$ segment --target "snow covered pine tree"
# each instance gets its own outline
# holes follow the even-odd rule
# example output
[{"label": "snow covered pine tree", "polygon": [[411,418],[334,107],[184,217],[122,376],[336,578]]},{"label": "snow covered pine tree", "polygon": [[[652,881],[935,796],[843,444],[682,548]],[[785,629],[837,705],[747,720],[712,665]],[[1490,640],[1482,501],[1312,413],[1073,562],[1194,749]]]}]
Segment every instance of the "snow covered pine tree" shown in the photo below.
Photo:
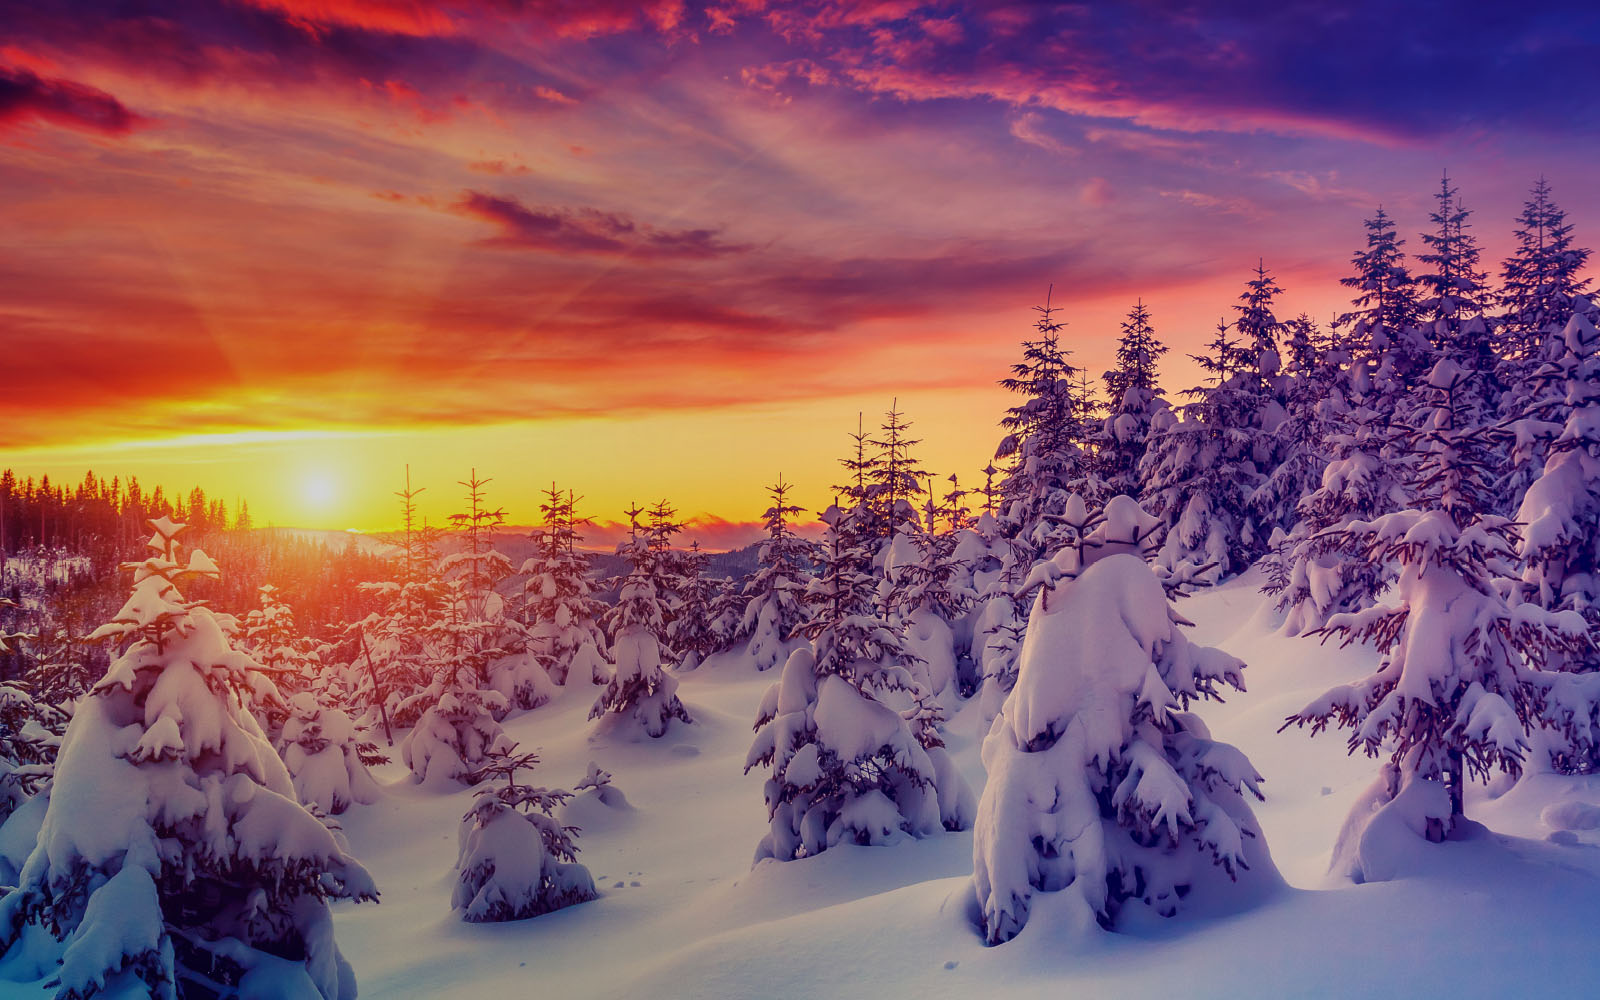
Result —
[{"label": "snow covered pine tree", "polygon": [[1449,837],[1463,817],[1464,782],[1497,769],[1516,774],[1529,745],[1525,737],[1538,718],[1542,692],[1535,669],[1554,653],[1576,651],[1589,645],[1586,623],[1576,611],[1550,612],[1529,603],[1512,609],[1495,586],[1495,566],[1512,563],[1517,532],[1508,518],[1485,514],[1492,485],[1487,428],[1473,419],[1480,395],[1471,384],[1478,376],[1447,357],[1436,363],[1428,378],[1433,404],[1421,426],[1409,430],[1407,450],[1418,456],[1410,486],[1416,507],[1364,521],[1352,521],[1324,533],[1353,559],[1398,563],[1397,604],[1334,616],[1318,634],[1340,636],[1345,642],[1370,641],[1384,654],[1374,674],[1331,690],[1285,721],[1283,728],[1309,725],[1315,735],[1332,723],[1351,729],[1349,752],[1390,753],[1377,782],[1353,808],[1335,848],[1335,869],[1357,881],[1384,880],[1395,875],[1395,836],[1407,828],[1433,842]]},{"label": "snow covered pine tree", "polygon": [[[920,837],[944,828],[965,827],[972,795],[939,744],[922,742],[934,734],[912,731],[918,708],[928,696],[917,687],[898,636],[872,609],[873,582],[865,571],[870,558],[860,545],[843,546],[840,529],[847,516],[835,506],[822,514],[829,533],[820,554],[823,570],[806,595],[814,616],[803,627],[811,643],[795,650],[762,701],[745,770],[770,766],[764,792],[771,826],[757,849],[756,858],[785,861],[812,856],[841,843],[884,844],[907,834]],[[889,706],[885,699],[899,694],[918,703],[904,714]]]},{"label": "snow covered pine tree", "polygon": [[505,782],[479,788],[460,829],[459,879],[451,905],[469,922],[498,922],[528,918],[598,898],[589,870],[576,862],[575,828],[561,826],[553,814],[572,794],[517,783],[516,772],[539,764],[535,753],[515,754],[515,744],[489,754],[485,764],[472,776],[473,784],[497,778]]},{"label": "snow covered pine tree", "polygon": [[1133,902],[1169,917],[1195,889],[1206,897],[1234,882],[1236,890],[1268,889],[1278,878],[1244,793],[1259,795],[1260,776],[1240,750],[1213,740],[1203,722],[1185,710],[1193,700],[1216,698],[1221,684],[1243,691],[1240,661],[1217,649],[1192,645],[1179,629],[1187,623],[1171,605],[1145,555],[1159,524],[1128,496],[1110,500],[1101,519],[1091,521],[1075,496],[1066,517],[1079,528],[1079,541],[1034,568],[1027,589],[1038,589],[1024,642],[1016,685],[983,742],[982,757],[989,776],[975,824],[973,885],[981,932],[989,945],[1014,939],[1028,921],[1035,891],[1070,891],[1077,926],[1116,928]]},{"label": "snow covered pine tree", "polygon": [[150,556],[125,567],[134,570],[133,593],[114,619],[91,636],[129,643],[78,707],[65,735],[45,822],[15,891],[0,899],[0,955],[17,946],[42,955],[37,936],[47,932],[65,945],[59,956],[59,999],[81,1000],[92,995],[173,997],[227,994],[354,1000],[355,977],[335,946],[328,898],[375,900],[378,893],[368,873],[341,849],[332,832],[298,803],[287,772],[247,707],[253,699],[278,697],[256,662],[231,647],[215,615],[200,603],[184,600],[174,583],[181,574],[217,575],[215,564],[197,549],[181,566],[175,538],[186,527],[163,517],[151,522]]}]

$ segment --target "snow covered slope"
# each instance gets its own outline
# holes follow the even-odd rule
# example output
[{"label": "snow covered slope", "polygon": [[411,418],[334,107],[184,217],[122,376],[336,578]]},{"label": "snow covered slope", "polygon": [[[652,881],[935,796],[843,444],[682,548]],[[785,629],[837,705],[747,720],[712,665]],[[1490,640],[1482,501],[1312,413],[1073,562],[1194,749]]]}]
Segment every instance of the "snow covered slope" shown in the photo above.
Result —
[{"label": "snow covered slope", "polygon": [[[1122,934],[1070,932],[1050,912],[1063,894],[1041,893],[1024,933],[1008,944],[986,949],[970,921],[971,833],[946,833],[878,848],[840,847],[798,862],[750,864],[766,825],[759,773],[741,774],[758,702],[773,677],[710,664],[683,677],[679,693],[695,720],[655,742],[590,741],[590,687],[576,682],[548,705],[507,721],[509,735],[543,754],[533,783],[572,787],[594,762],[611,772],[627,803],[608,806],[589,792],[568,805],[566,821],[583,828],[578,844],[602,894],[598,900],[527,921],[468,925],[449,910],[458,826],[472,792],[422,790],[397,763],[380,770],[383,796],[340,817],[353,851],[378,880],[382,904],[336,905],[336,934],[366,997],[954,997],[1133,996],[1272,997],[1593,995],[1600,987],[1600,952],[1592,933],[1600,882],[1600,781],[1540,775],[1494,799],[1482,788],[1467,803],[1467,816],[1488,825],[1453,843],[1407,846],[1395,881],[1362,885],[1331,882],[1324,873],[1343,815],[1377,773],[1377,762],[1346,756],[1342,735],[1276,731],[1283,719],[1331,684],[1371,670],[1372,653],[1279,636],[1252,574],[1179,603],[1197,640],[1245,659],[1248,692],[1198,709],[1217,737],[1241,747],[1265,777],[1267,800],[1254,808],[1288,887],[1243,913],[1208,912],[1202,900],[1170,920],[1152,919]],[[950,749],[975,790],[982,788],[977,713],[970,704],[951,722]]]}]

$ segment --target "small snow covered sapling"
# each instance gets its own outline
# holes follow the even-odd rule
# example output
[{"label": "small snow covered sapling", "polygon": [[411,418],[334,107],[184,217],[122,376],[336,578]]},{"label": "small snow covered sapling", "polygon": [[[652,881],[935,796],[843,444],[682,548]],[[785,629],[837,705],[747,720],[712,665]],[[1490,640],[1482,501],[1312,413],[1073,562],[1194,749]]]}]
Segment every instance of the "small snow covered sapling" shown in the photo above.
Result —
[{"label": "small snow covered sapling", "polygon": [[[515,754],[515,744],[491,754],[473,776],[473,782],[497,781],[478,790],[472,807],[464,816],[460,834],[459,877],[451,905],[469,922],[500,922],[532,917],[598,898],[589,870],[577,862],[576,827],[563,827],[553,815],[572,793],[517,783],[516,771],[535,768],[539,760],[536,753]],[[594,768],[595,772],[609,782],[609,775]]]},{"label": "small snow covered sapling", "polygon": [[1142,552],[1157,523],[1128,496],[1112,498],[1098,524],[1082,516],[1082,502],[1075,497],[1068,511],[1086,530],[1077,541],[1034,569],[1028,589],[1038,588],[1021,653],[1018,680],[984,742],[981,755],[989,775],[975,823],[973,884],[983,936],[989,945],[1009,941],[1025,928],[1035,891],[1066,892],[1076,902],[1077,924],[1115,928],[1127,907],[1138,902],[1168,917],[1191,892],[1220,893],[1230,882],[1266,884],[1275,877],[1272,863],[1244,794],[1259,796],[1260,776],[1240,750],[1212,739],[1202,721],[1185,710],[1192,701],[1218,698],[1223,684],[1242,691],[1241,662],[1220,650],[1192,645],[1179,628],[1188,624],[1176,611]]},{"label": "small snow covered sapling", "polygon": [[341,813],[354,803],[371,803],[377,799],[378,788],[363,759],[364,746],[358,729],[343,710],[321,706],[309,692],[300,692],[289,701],[287,718],[282,730],[280,751],[301,802],[331,816]]},{"label": "small snow covered sapling", "polygon": [[368,873],[342,849],[334,834],[296,800],[289,775],[249,710],[251,701],[277,696],[254,660],[231,646],[216,616],[199,602],[185,601],[174,583],[183,574],[216,575],[216,567],[197,550],[185,566],[178,562],[176,537],[184,526],[163,517],[151,522],[150,556],[126,565],[134,571],[133,593],[112,621],[90,637],[127,643],[106,673],[77,707],[63,740],[50,800],[36,845],[21,869],[18,888],[0,900],[0,956],[46,933],[61,942],[58,998],[76,1000],[103,992],[115,996],[290,996],[348,1000],[356,995],[354,976],[336,947],[328,899],[375,900],[378,893]]}]

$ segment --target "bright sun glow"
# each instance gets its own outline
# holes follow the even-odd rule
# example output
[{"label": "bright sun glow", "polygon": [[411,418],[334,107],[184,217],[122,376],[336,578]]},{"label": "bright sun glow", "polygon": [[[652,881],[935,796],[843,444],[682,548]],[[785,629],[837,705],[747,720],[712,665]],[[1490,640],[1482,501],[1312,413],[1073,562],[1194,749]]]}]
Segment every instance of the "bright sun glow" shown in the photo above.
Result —
[{"label": "bright sun glow", "polygon": [[337,491],[332,478],[324,474],[311,474],[302,481],[301,494],[304,502],[313,509],[322,510],[332,505],[336,498]]}]

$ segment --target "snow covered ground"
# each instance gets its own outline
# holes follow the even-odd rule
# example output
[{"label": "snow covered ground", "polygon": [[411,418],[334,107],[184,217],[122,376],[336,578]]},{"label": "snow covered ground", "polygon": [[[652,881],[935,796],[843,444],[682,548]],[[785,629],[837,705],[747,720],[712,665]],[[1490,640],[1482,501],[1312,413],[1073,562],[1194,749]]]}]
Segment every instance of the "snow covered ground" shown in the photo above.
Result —
[{"label": "snow covered ground", "polygon": [[[708,667],[683,677],[680,694],[696,721],[655,742],[591,741],[589,686],[574,684],[549,705],[509,721],[510,735],[543,754],[534,782],[571,788],[594,761],[611,772],[629,807],[608,807],[589,794],[569,804],[566,821],[583,828],[578,845],[603,894],[597,901],[510,924],[468,925],[449,910],[459,822],[472,792],[441,793],[414,786],[399,763],[380,770],[383,798],[342,817],[352,848],[378,879],[382,904],[338,905],[336,933],[367,997],[513,996],[608,997],[1019,997],[1071,995],[1160,996],[1579,996],[1600,993],[1600,952],[1592,926],[1600,891],[1600,781],[1540,776],[1495,799],[1481,789],[1466,811],[1488,827],[1444,846],[1416,845],[1396,881],[1361,885],[1331,882],[1325,874],[1334,838],[1352,801],[1376,775],[1377,763],[1345,755],[1342,735],[1275,731],[1284,718],[1327,687],[1370,669],[1371,652],[1279,636],[1250,575],[1182,602],[1196,638],[1246,659],[1249,693],[1199,709],[1217,737],[1243,748],[1266,778],[1267,801],[1255,808],[1288,887],[1242,913],[1192,909],[1124,934],[1074,932],[1052,917],[1052,894],[1041,894],[1022,936],[998,948],[985,948],[969,921],[970,831],[878,848],[843,847],[800,862],[750,864],[766,825],[759,773],[741,774],[757,704],[773,677]],[[975,790],[981,789],[979,717],[971,704],[952,721],[951,748]]]}]

